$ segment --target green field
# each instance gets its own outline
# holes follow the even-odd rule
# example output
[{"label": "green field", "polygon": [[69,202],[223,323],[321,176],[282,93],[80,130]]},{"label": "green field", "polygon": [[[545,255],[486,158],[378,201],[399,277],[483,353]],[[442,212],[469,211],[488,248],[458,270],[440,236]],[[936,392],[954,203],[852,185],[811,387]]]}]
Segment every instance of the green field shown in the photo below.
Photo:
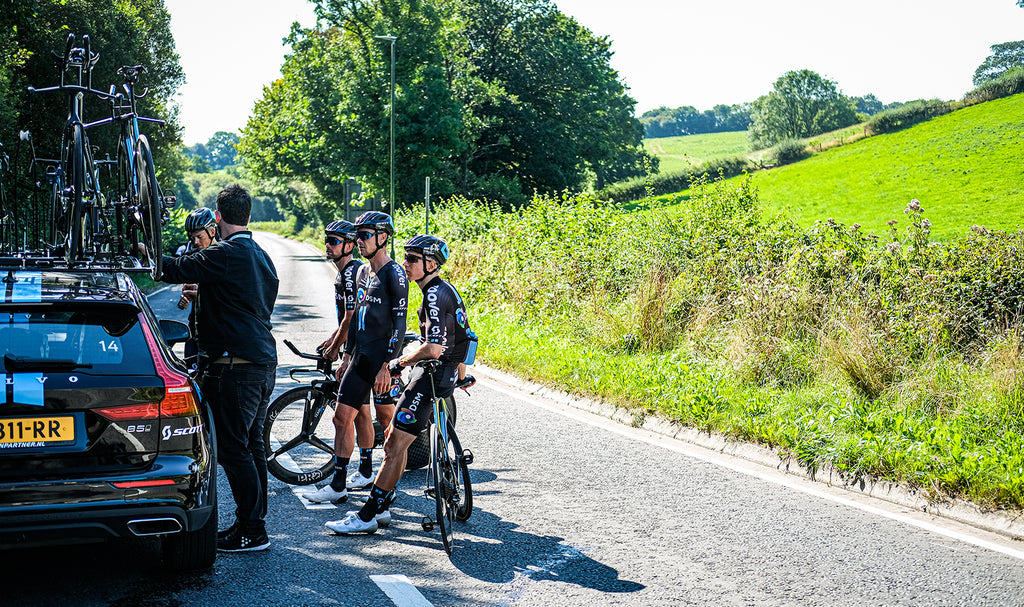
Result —
[{"label": "green field", "polygon": [[748,152],[747,131],[729,132],[646,139],[644,141],[645,150],[659,158],[661,162],[659,172],[672,172],[684,169],[691,165],[697,165],[710,159],[744,154]]},{"label": "green field", "polygon": [[998,230],[1017,230],[1021,222],[1019,210],[1024,203],[1024,94],[971,106],[896,133],[871,137],[818,153],[806,160],[791,165],[754,173],[754,184],[767,211],[786,213],[803,226],[831,218],[848,225],[860,223],[863,231],[880,235],[888,233],[887,220],[898,220],[897,229],[907,226],[903,212],[909,200],[918,199],[932,225],[932,238],[940,240],[963,233],[975,224]]}]

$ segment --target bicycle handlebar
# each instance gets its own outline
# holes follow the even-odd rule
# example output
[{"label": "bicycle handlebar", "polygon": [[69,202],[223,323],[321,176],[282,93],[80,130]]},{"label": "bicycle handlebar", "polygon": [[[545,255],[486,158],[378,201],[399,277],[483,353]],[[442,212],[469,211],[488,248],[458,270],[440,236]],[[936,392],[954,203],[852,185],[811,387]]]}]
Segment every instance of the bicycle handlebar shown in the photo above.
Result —
[{"label": "bicycle handlebar", "polygon": [[322,356],[305,353],[301,352],[295,347],[293,343],[286,339],[282,341],[293,353],[301,358],[317,361],[326,360]]}]

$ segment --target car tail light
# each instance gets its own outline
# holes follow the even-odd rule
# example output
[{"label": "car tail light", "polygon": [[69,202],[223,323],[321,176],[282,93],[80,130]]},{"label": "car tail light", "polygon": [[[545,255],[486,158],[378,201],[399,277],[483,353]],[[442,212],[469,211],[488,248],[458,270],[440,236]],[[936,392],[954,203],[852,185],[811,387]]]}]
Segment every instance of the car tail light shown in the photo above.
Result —
[{"label": "car tail light", "polygon": [[174,369],[166,362],[150,328],[140,313],[140,321],[157,373],[165,383],[165,396],[161,402],[130,405],[97,409],[96,412],[113,421],[155,419],[159,417],[178,417],[199,416],[199,410],[188,376]]}]

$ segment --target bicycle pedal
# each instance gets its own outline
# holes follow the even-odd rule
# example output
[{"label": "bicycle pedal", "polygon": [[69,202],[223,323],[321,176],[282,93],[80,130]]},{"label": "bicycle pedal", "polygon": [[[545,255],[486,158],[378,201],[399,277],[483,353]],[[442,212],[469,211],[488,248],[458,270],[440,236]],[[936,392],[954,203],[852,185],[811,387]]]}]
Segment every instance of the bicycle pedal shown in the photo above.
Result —
[{"label": "bicycle pedal", "polygon": [[472,464],[474,460],[474,457],[472,453],[469,449],[464,449],[463,453],[461,457],[462,460],[467,466]]},{"label": "bicycle pedal", "polygon": [[429,532],[433,530],[435,522],[428,517],[423,517],[421,521],[421,527],[425,532]]},{"label": "bicycle pedal", "polygon": [[431,488],[426,488],[424,491],[426,497],[432,499],[434,499],[435,495],[435,491],[434,488],[430,487]]}]

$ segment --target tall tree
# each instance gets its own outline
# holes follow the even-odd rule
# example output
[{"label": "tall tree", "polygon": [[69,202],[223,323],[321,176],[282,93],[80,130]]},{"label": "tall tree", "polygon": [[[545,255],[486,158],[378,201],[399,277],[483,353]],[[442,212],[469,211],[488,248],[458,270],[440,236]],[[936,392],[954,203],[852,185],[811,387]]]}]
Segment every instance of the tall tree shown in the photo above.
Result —
[{"label": "tall tree", "polygon": [[346,175],[357,177],[377,193],[387,192],[390,46],[374,36],[396,35],[395,174],[398,202],[422,197],[424,177],[431,177],[431,191],[443,195],[454,193],[520,199],[524,193],[580,187],[587,179],[604,180],[642,172],[641,127],[632,115],[634,104],[609,65],[610,45],[563,15],[547,0],[321,0],[317,6],[320,28],[296,31],[281,81],[268,89],[243,133],[240,149],[246,163],[262,177],[308,179],[327,200],[340,200],[338,188]]},{"label": "tall tree", "polygon": [[986,58],[976,70],[973,77],[973,85],[978,86],[989,80],[996,78],[1012,68],[1024,66],[1024,40],[995,44],[990,47],[992,54]]},{"label": "tall tree", "polygon": [[240,139],[238,135],[232,132],[218,131],[208,140],[205,147],[209,155],[207,159],[212,170],[219,170],[230,165],[236,164],[237,152],[236,146]]},{"label": "tall tree", "polygon": [[786,139],[804,138],[851,125],[857,122],[856,113],[850,100],[839,91],[835,82],[825,79],[812,70],[789,71],[774,83],[773,91],[757,99],[752,105],[751,112],[752,122],[748,135],[754,149],[764,149]]}]

